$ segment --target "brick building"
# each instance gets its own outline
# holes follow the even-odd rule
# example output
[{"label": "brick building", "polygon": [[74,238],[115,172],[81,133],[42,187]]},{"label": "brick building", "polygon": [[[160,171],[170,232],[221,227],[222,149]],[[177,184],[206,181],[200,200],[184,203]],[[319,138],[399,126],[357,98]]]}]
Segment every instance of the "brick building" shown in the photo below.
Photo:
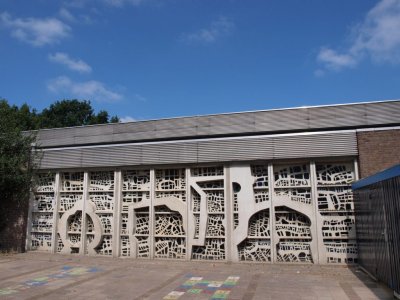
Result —
[{"label": "brick building", "polygon": [[105,255],[138,258],[320,263],[350,263],[358,261],[354,221],[354,206],[351,188],[352,182],[400,162],[400,101],[376,102],[260,111],[167,119],[44,130],[39,131],[37,147],[44,153],[40,164],[41,174],[29,211],[27,246],[29,250],[88,255]]}]

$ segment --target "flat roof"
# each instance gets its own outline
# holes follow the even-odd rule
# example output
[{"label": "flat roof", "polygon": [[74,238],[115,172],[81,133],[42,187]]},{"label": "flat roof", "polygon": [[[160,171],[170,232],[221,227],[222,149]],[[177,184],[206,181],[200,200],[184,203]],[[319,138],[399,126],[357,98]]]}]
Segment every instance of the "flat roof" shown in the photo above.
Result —
[{"label": "flat roof", "polygon": [[400,100],[381,101],[332,105],[310,106],[291,108],[263,110],[232,113],[215,114],[199,116],[181,117],[118,123],[47,129],[38,130],[38,147],[48,148],[52,147],[85,145],[168,140],[253,135],[299,132],[325,130],[352,129],[385,126],[400,126]]}]

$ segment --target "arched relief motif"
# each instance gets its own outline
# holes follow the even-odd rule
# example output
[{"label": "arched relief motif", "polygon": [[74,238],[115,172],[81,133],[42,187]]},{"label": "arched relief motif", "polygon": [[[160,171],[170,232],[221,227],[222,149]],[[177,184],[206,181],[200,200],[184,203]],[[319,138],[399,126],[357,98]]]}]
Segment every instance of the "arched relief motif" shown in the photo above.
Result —
[{"label": "arched relief motif", "polygon": [[304,263],[308,262],[313,263],[311,241],[312,243],[311,226],[311,220],[307,216],[289,208],[282,206],[280,206],[275,208],[275,233],[278,238],[276,242],[277,260],[283,262],[300,262]]},{"label": "arched relief motif", "polygon": [[235,165],[230,168],[230,177],[232,182],[233,200],[233,214],[234,230],[232,235],[233,243],[233,257],[237,260],[271,261],[271,248],[269,210],[270,205],[269,196],[269,184],[268,165]]},{"label": "arched relief motif", "polygon": [[93,237],[87,241],[86,250],[88,254],[93,255],[97,254],[96,248],[100,246],[102,241],[104,232],[101,223],[101,221],[95,213],[95,208],[90,204],[85,208],[86,214],[86,226],[83,226],[82,219],[83,202],[81,200],[80,202],[76,202],[74,206],[63,214],[58,223],[58,232],[59,238],[57,251],[65,254],[76,253],[80,253],[82,246],[82,234],[88,234]]},{"label": "arched relief motif", "polygon": [[[180,207],[179,211],[171,209],[172,205],[169,206],[165,205],[159,205],[155,207],[154,234],[155,239],[154,246],[155,258],[167,258],[184,259],[186,256],[186,220],[185,207]],[[174,202],[181,201],[174,197]],[[166,198],[167,203],[169,202]]]},{"label": "arched relief motif", "polygon": [[269,209],[264,209],[252,215],[249,220],[248,225],[248,235],[246,239],[241,242],[238,246],[239,259],[246,261],[266,261],[270,262],[272,257],[271,256],[270,223],[270,214]]},{"label": "arched relief motif", "polygon": [[316,236],[318,231],[314,205],[312,198],[312,188],[310,163],[300,163],[302,164],[284,165],[274,165],[274,179],[273,204],[275,213],[274,220],[275,225],[274,232],[274,249],[276,252],[276,258],[278,262],[292,262],[313,263],[318,262],[318,257],[319,251]]}]

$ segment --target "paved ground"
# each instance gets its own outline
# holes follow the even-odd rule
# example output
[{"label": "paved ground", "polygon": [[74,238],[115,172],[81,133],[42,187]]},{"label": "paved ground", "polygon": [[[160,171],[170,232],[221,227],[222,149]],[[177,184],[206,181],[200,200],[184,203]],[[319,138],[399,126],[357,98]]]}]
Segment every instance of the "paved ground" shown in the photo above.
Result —
[{"label": "paved ground", "polygon": [[27,253],[12,255],[0,256],[0,299],[169,299],[243,299],[247,300],[254,299],[325,299],[393,299],[391,291],[369,279],[365,274],[357,269],[337,266],[288,265],[248,264],[237,264],[202,262],[150,261],[96,257],[53,255],[38,253]]}]

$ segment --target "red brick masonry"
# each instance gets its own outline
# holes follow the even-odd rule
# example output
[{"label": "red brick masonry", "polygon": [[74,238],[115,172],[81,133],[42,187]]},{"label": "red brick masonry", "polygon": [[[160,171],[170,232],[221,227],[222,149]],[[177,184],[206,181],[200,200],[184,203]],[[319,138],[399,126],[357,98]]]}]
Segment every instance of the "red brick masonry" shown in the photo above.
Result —
[{"label": "red brick masonry", "polygon": [[357,133],[359,156],[360,179],[376,173],[392,166],[400,163],[400,130],[379,130],[375,131],[361,131]]}]

